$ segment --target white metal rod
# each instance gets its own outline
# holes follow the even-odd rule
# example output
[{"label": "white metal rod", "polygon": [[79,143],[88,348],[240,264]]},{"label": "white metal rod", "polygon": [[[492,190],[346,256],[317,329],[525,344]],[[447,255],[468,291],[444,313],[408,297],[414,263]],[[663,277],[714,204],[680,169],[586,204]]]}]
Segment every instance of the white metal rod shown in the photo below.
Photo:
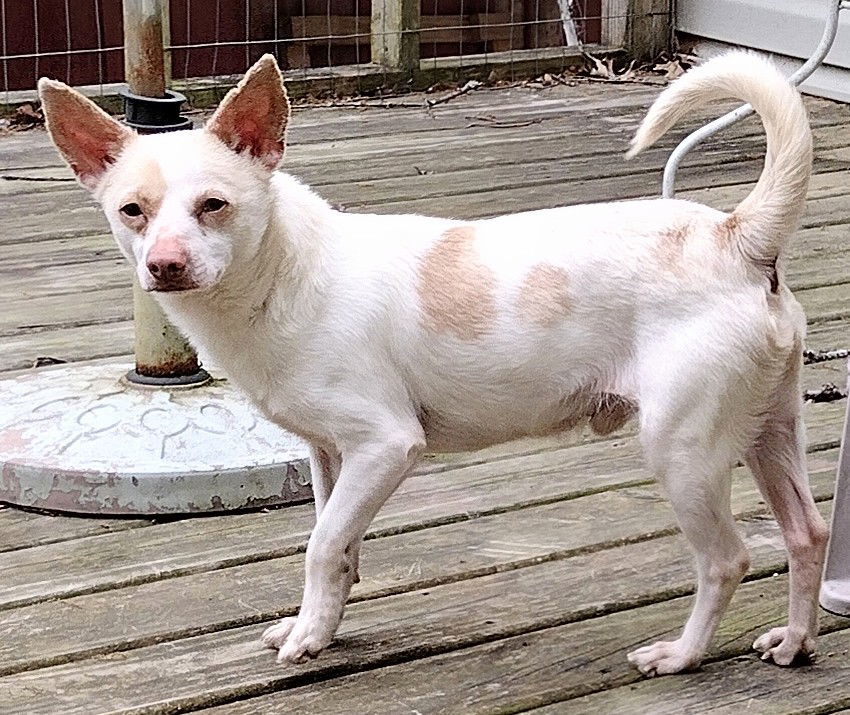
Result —
[{"label": "white metal rod", "polygon": [[[676,173],[681,162],[688,152],[707,138],[754,113],[752,107],[748,104],[740,107],[713,121],[690,134],[672,152],[665,166],[662,183],[662,197],[673,198]],[[825,29],[820,41],[812,56],[795,72],[789,77],[789,81],[796,86],[803,82],[819,67],[832,47],[837,32],[840,10],[850,8],[850,0],[828,0],[830,8]]]}]

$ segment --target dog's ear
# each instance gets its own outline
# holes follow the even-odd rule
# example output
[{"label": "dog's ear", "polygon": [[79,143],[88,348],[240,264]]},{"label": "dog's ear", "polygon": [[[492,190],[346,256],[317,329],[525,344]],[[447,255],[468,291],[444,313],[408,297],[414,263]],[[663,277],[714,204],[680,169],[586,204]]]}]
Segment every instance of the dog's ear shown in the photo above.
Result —
[{"label": "dog's ear", "polygon": [[91,191],[95,190],[106,170],[116,159],[128,141],[134,136],[134,132],[108,115],[93,102],[63,83],[42,77],[37,84],[48,131],[59,151],[75,173],[81,184]]},{"label": "dog's ear", "polygon": [[206,126],[207,130],[236,152],[247,152],[272,171],[283,156],[285,145],[284,135],[289,116],[290,108],[281,73],[273,56],[266,53],[252,66],[238,85],[228,93]]}]

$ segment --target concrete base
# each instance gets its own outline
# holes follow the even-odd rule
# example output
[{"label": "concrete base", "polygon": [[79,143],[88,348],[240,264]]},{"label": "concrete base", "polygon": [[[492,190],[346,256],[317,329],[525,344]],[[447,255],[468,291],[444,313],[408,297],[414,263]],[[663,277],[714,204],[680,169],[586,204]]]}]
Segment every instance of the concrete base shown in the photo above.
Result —
[{"label": "concrete base", "polygon": [[828,579],[823,582],[820,593],[820,605],[826,610],[836,615],[843,616],[850,616],[850,579],[844,580]]},{"label": "concrete base", "polygon": [[123,377],[133,365],[110,364],[47,369],[0,382],[0,501],[25,507],[101,515],[142,515],[217,512],[305,501],[312,497],[306,445],[263,418],[226,380],[215,380],[201,387],[163,389],[132,385]]},{"label": "concrete base", "polygon": [[[850,616],[850,400],[848,400],[846,409],[834,495],[831,531],[824,573],[824,579],[820,593],[820,604],[824,609],[837,615]],[[850,359],[847,364],[848,376],[847,386],[850,390]]]}]

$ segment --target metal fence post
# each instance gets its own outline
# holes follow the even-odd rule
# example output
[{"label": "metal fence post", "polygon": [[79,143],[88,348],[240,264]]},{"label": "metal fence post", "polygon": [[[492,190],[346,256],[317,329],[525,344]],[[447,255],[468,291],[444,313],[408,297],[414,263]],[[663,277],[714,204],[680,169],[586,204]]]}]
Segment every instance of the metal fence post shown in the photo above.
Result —
[{"label": "metal fence post", "polygon": [[388,68],[400,70],[410,75],[419,69],[419,46],[420,4],[419,0],[373,0],[371,22],[371,48],[372,62]]},{"label": "metal fence post", "polygon": [[[149,133],[193,128],[191,122],[179,117],[179,108],[185,98],[167,89],[167,80],[163,28],[167,10],[163,0],[123,0],[125,51],[125,74],[129,90],[124,95],[128,123],[141,133]],[[135,368],[128,376],[131,381],[149,384],[190,384],[209,380],[209,375],[200,368],[196,353],[167,319],[162,310],[152,297],[145,293],[134,278]]]}]

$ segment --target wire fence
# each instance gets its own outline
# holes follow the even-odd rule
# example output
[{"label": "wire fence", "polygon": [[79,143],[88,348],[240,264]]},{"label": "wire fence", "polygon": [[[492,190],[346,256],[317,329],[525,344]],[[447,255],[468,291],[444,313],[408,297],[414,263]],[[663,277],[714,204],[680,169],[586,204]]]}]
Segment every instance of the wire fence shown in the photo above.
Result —
[{"label": "wire fence", "polygon": [[[353,80],[353,91],[361,90],[364,78],[371,77],[373,86],[392,84],[391,72],[400,71],[410,76],[428,70],[433,79],[442,70],[487,69],[498,66],[512,76],[520,65],[562,59],[562,70],[576,61],[577,50],[621,47],[638,14],[636,7],[663,8],[639,13],[644,21],[668,21],[669,4],[629,0],[171,0],[164,4],[165,49],[170,80],[184,90],[197,86],[225,86],[263,53],[272,52],[289,77]],[[93,94],[111,92],[110,85],[124,80],[122,0],[0,0],[0,88],[9,103],[11,93],[33,89],[39,76],[52,76],[74,86],[94,86]],[[404,44],[403,57],[393,49]]]}]

